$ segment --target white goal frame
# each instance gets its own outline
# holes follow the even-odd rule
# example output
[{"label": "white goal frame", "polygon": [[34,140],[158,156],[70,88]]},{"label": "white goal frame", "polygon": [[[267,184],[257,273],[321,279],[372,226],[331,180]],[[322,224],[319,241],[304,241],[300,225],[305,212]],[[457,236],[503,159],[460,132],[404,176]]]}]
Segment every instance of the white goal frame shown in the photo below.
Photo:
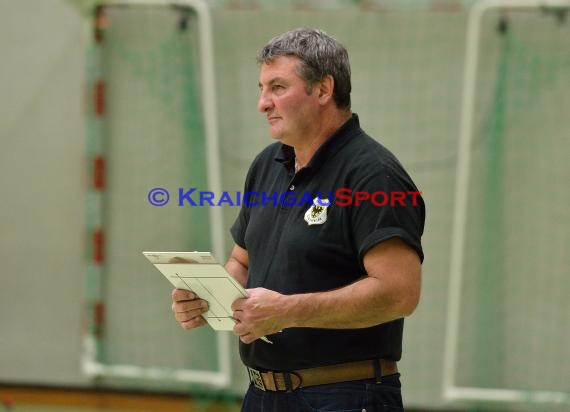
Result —
[{"label": "white goal frame", "polygon": [[555,391],[530,391],[500,388],[464,387],[456,385],[456,375],[460,318],[460,296],[462,285],[468,202],[471,154],[470,150],[473,137],[473,119],[474,115],[481,20],[486,11],[497,9],[512,9],[516,10],[546,7],[559,7],[570,8],[570,0],[482,0],[475,3],[469,12],[467,30],[464,66],[463,89],[460,123],[460,131],[457,158],[455,203],[452,227],[452,235],[450,259],[450,275],[444,348],[443,396],[447,400],[459,401],[524,402],[559,404],[570,404],[570,393]]},{"label": "white goal frame", "polygon": [[[204,116],[205,140],[207,163],[208,184],[210,189],[216,193],[221,192],[221,183],[218,130],[216,116],[214,57],[211,16],[206,0],[104,0],[99,3],[103,6],[134,6],[147,5],[168,7],[172,5],[190,8],[196,12],[198,20],[202,90],[202,104]],[[187,369],[174,369],[147,367],[143,367],[135,365],[105,364],[98,361],[96,337],[92,334],[87,333],[84,338],[82,356],[82,370],[89,376],[94,377],[98,376],[170,380],[191,383],[202,383],[218,388],[227,388],[231,382],[230,334],[226,332],[216,332],[217,359],[219,367],[217,371],[210,371]],[[210,226],[212,242],[212,253],[219,259],[225,259],[225,252],[223,232],[223,215],[220,207],[210,208]]]}]

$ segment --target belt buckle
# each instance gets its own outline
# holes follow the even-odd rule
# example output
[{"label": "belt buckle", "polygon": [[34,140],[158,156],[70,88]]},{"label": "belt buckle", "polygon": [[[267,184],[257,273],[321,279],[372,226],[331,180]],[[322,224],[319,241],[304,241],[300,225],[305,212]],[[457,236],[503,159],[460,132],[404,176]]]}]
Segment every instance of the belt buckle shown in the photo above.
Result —
[{"label": "belt buckle", "polygon": [[248,367],[247,367],[250,380],[254,385],[257,388],[261,390],[266,391],[266,388],[263,381],[261,374],[258,370]]}]

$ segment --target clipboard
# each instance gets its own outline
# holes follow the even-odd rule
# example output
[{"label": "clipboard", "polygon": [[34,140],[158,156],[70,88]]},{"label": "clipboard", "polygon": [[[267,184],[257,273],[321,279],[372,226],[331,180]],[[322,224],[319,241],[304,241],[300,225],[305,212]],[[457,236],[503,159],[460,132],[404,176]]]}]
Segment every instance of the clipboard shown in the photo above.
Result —
[{"label": "clipboard", "polygon": [[195,293],[199,297],[207,301],[210,309],[202,315],[213,329],[219,331],[232,331],[235,324],[231,305],[235,299],[247,297],[247,292],[225,269],[222,265],[217,262],[210,252],[151,252],[143,251],[143,255],[162,273],[175,288],[189,290]]}]

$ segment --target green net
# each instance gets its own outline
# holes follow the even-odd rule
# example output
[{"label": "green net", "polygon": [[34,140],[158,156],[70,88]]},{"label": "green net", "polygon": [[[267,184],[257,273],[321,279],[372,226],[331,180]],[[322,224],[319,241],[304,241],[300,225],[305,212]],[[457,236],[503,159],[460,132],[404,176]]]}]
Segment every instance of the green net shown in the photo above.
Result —
[{"label": "green net", "polygon": [[[568,381],[570,336],[564,326],[570,322],[568,268],[570,258],[565,249],[570,239],[570,212],[567,207],[570,172],[570,121],[567,115],[570,102],[570,54],[567,23],[537,9],[523,13],[514,13],[501,18],[491,13],[484,25],[483,57],[479,69],[482,74],[479,85],[478,128],[474,141],[469,200],[469,217],[463,291],[460,354],[458,373],[459,386],[518,389],[530,391],[547,390],[570,392]],[[499,31],[491,27],[502,21]]]},{"label": "green net", "polygon": [[[189,12],[167,7],[105,7],[108,22],[99,56],[102,77],[106,86],[106,107],[102,121],[103,151],[106,161],[106,185],[103,196],[103,223],[106,237],[102,293],[105,301],[106,315],[99,359],[103,363],[168,369],[217,370],[216,339],[211,329],[203,328],[191,334],[185,333],[177,326],[170,309],[170,285],[140,253],[144,250],[211,250],[209,209],[204,207],[178,207],[178,187],[187,190],[194,188],[207,189],[206,157],[199,75],[196,17]],[[161,207],[151,205],[147,197],[150,190],[157,187],[166,189],[170,195],[169,205]],[[173,382],[147,382],[143,386],[169,389]]]}]

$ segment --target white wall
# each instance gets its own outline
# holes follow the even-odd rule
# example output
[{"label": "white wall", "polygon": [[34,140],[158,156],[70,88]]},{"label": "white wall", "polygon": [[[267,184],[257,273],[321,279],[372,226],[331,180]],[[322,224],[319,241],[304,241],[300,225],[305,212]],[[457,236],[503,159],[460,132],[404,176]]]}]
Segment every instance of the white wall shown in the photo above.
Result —
[{"label": "white wall", "polygon": [[0,381],[74,385],[86,383],[79,370],[83,279],[83,160],[84,134],[82,88],[84,72],[84,39],[81,19],[60,0],[0,0],[0,259],[2,263],[0,291]]}]

